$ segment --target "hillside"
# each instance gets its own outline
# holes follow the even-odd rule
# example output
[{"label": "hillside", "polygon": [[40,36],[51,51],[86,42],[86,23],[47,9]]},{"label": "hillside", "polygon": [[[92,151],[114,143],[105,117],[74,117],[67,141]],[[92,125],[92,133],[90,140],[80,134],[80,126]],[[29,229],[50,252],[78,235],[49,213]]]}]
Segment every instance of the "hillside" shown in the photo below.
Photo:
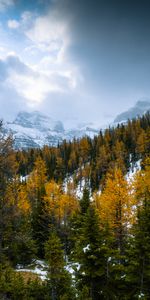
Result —
[{"label": "hillside", "polygon": [[[150,192],[149,188],[150,172],[150,116],[148,112],[144,116],[114,127],[108,128],[93,138],[86,136],[80,139],[75,139],[71,142],[64,141],[56,147],[51,147],[47,145],[42,148],[34,148],[26,150],[13,151],[13,141],[11,137],[4,138],[0,127],[0,198],[1,202],[0,211],[1,218],[0,235],[0,298],[9,300],[18,298],[24,300],[28,299],[53,300],[67,299],[78,300],[120,299],[124,300],[139,299],[149,299],[150,293],[149,283],[150,277],[149,265],[150,261],[150,211],[149,200]],[[38,131],[42,121],[40,116],[40,121],[36,120]],[[30,117],[27,124],[25,119],[25,126],[32,126]]]}]

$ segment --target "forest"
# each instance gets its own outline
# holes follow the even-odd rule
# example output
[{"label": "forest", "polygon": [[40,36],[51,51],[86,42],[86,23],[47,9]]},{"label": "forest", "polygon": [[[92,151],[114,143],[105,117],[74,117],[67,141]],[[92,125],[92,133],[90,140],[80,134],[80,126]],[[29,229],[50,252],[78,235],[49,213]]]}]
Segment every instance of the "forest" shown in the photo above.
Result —
[{"label": "forest", "polygon": [[[0,128],[0,300],[84,300],[115,299],[119,300],[150,299],[150,155],[150,114],[147,113],[141,117],[129,121],[125,124],[119,124],[115,127],[110,127],[102,131],[92,139],[86,136],[79,140],[75,139],[69,142],[64,141],[56,147],[45,146],[41,149],[13,150],[13,136],[5,136],[5,131],[1,121]],[[43,265],[41,273],[36,271],[39,266]]]}]

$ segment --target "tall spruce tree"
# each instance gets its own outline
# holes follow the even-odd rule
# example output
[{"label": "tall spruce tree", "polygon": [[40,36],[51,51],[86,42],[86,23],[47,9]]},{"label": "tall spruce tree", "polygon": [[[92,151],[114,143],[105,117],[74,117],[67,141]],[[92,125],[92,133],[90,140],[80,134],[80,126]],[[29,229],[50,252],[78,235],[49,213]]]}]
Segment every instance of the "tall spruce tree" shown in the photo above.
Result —
[{"label": "tall spruce tree", "polygon": [[64,253],[62,249],[62,245],[59,238],[55,232],[56,231],[52,231],[50,234],[48,241],[45,244],[45,257],[48,264],[48,279],[47,277],[49,289],[51,297],[52,300],[60,300],[62,299],[66,300],[75,299],[74,292],[74,291],[71,285],[71,278],[69,273],[68,272],[65,268]]},{"label": "tall spruce tree", "polygon": [[77,249],[77,257],[80,267],[77,273],[77,284],[78,288],[82,291],[86,289],[86,294],[88,290],[89,292],[88,297],[94,300],[105,299],[105,295],[107,292],[107,261],[108,259],[107,246],[105,243],[104,231],[100,227],[99,217],[94,206],[91,205],[88,209],[86,214],[84,217],[84,221],[82,225],[82,233],[80,237],[78,237],[79,240],[76,245]]}]

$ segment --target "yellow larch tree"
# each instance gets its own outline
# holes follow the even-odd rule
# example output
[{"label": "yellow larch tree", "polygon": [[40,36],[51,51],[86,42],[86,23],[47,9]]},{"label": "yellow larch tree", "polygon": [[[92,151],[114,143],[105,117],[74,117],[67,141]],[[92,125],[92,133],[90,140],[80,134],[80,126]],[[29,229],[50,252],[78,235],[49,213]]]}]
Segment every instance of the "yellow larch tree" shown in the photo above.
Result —
[{"label": "yellow larch tree", "polygon": [[64,193],[62,190],[61,186],[54,181],[49,181],[51,182],[46,183],[45,187],[46,193],[45,197],[44,195],[44,200],[46,204],[47,208],[50,212],[52,216],[54,216],[60,226],[62,224],[66,225],[68,217],[70,217],[78,208],[78,204],[77,200],[73,194],[69,192],[68,193]]},{"label": "yellow larch tree", "polygon": [[28,196],[30,200],[30,202],[33,207],[37,207],[38,203],[38,199],[40,198],[41,192],[44,187],[47,180],[46,171],[46,167],[45,163],[42,159],[41,157],[38,157],[36,161],[35,160],[34,168],[30,175],[28,176],[27,181],[27,188]]},{"label": "yellow larch tree", "polygon": [[137,203],[138,206],[144,205],[144,202],[150,201],[150,157],[147,157],[143,163],[143,167],[145,167],[141,169],[143,170],[138,171],[136,175],[134,180],[135,196]]},{"label": "yellow larch tree", "polygon": [[95,203],[100,215],[101,220],[104,224],[108,224],[109,228],[113,231],[115,236],[118,248],[121,250],[124,237],[127,231],[130,226],[132,219],[132,215],[133,197],[131,191],[131,187],[126,180],[123,175],[119,168],[115,168],[112,174],[107,175],[106,183],[103,192],[99,195],[95,195]]}]

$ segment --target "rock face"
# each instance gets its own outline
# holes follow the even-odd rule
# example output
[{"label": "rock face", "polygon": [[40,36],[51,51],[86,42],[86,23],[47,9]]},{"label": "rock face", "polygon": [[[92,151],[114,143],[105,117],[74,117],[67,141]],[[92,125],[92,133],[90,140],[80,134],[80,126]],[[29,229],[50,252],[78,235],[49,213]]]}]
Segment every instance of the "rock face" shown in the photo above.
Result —
[{"label": "rock face", "polygon": [[90,124],[81,124],[76,128],[65,130],[62,121],[55,121],[49,117],[44,115],[37,111],[30,113],[22,111],[18,113],[17,117],[15,119],[12,123],[7,122],[5,127],[7,132],[13,134],[14,140],[14,148],[19,149],[37,148],[42,147],[45,145],[56,146],[64,140],[72,140],[75,136],[75,138],[79,138],[85,135],[91,136],[92,137],[100,131],[88,126]]},{"label": "rock face", "polygon": [[136,102],[135,106],[128,110],[120,114],[115,118],[114,122],[117,123],[124,122],[128,120],[128,119],[132,119],[137,117],[140,116],[141,116],[145,113],[150,110],[150,99],[144,98],[146,99],[142,99]]}]

